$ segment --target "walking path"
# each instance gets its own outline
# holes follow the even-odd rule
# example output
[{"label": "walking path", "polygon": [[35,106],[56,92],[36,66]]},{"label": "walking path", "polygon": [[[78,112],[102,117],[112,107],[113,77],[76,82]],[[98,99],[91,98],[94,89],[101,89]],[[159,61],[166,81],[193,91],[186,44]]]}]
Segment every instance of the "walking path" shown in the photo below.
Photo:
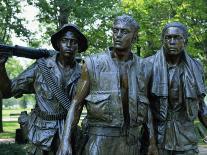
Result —
[{"label": "walking path", "polygon": [[15,139],[14,138],[11,138],[7,139],[0,139],[0,144],[5,143],[14,143],[15,141]]}]

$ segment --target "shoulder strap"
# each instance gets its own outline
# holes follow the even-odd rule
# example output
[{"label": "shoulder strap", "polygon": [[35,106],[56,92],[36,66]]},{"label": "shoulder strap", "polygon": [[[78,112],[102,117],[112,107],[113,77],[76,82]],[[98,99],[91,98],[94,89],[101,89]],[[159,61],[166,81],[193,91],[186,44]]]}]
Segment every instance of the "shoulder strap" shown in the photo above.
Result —
[{"label": "shoulder strap", "polygon": [[37,63],[42,73],[44,78],[49,86],[52,92],[55,96],[59,102],[65,109],[69,110],[71,103],[71,101],[70,101],[65,93],[57,84],[53,79],[50,72],[49,71],[44,60],[40,60],[36,62],[39,62]]}]

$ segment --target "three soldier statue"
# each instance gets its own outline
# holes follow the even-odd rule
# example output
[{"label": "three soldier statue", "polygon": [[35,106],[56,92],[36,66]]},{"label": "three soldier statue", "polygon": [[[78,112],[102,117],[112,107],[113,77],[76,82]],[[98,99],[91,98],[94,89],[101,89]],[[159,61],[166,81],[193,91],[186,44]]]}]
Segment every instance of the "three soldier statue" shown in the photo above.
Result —
[{"label": "three soldier statue", "polygon": [[[207,108],[205,104],[204,99],[206,92],[203,67],[199,61],[189,56],[186,50],[189,35],[186,26],[178,22],[169,23],[163,28],[161,37],[162,43],[162,47],[152,56],[144,59],[139,57],[132,52],[132,45],[137,41],[139,28],[139,24],[130,15],[123,15],[115,18],[112,29],[113,35],[113,42],[111,47],[100,53],[86,57],[81,66],[75,58],[76,53],[86,51],[88,47],[87,39],[75,24],[69,24],[65,25],[51,37],[51,42],[56,52],[47,51],[33,64],[17,77],[11,80],[8,76],[5,67],[7,56],[0,53],[0,91],[3,98],[16,97],[20,97],[24,94],[34,93],[36,96],[36,103],[35,107],[22,124],[26,130],[26,132],[31,148],[27,154],[46,154],[69,155],[73,154],[96,155],[106,155],[110,154],[117,155],[198,155],[198,139],[195,132],[194,120],[198,117],[201,123],[207,128]],[[87,111],[87,115],[82,124],[83,128],[77,127],[84,105]],[[33,49],[33,51],[42,51]],[[21,51],[28,51],[24,49]]]}]

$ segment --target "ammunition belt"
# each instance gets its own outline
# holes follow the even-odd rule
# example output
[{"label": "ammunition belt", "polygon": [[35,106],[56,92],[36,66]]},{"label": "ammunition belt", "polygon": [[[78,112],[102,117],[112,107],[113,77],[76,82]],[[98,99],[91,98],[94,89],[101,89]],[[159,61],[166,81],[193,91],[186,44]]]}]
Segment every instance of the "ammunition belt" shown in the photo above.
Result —
[{"label": "ammunition belt", "polygon": [[34,111],[36,115],[37,116],[45,120],[51,121],[54,120],[58,120],[65,119],[67,115],[67,111],[56,113],[49,112],[43,111],[42,111],[38,108],[36,107],[34,110]]}]

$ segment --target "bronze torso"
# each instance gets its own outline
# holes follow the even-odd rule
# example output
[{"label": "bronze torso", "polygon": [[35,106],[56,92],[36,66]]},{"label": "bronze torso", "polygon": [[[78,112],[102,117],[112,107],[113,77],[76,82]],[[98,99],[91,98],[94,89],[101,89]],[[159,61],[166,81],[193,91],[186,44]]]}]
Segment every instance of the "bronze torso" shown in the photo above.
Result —
[{"label": "bronze torso", "polygon": [[[126,62],[123,66],[122,72],[127,72],[126,76],[120,76],[120,66],[117,60],[111,57],[110,51],[90,57],[85,60],[89,72],[90,80],[90,94],[86,97],[87,103],[86,105],[88,113],[87,117],[89,126],[117,127],[121,127],[124,125],[123,102],[123,95],[128,101],[128,107],[130,122],[130,127],[137,126],[142,124],[146,117],[147,113],[147,109],[143,109],[143,111],[139,111],[139,102],[143,103],[148,104],[148,100],[146,96],[146,86],[149,79],[149,73],[147,78],[147,73],[143,72],[143,67],[147,67],[141,64],[142,60],[133,54],[133,60]],[[146,68],[146,72],[150,69]],[[122,89],[120,84],[124,87]],[[122,81],[128,82],[127,84]],[[128,91],[128,94],[125,93]],[[127,116],[124,117],[127,118]]]}]

